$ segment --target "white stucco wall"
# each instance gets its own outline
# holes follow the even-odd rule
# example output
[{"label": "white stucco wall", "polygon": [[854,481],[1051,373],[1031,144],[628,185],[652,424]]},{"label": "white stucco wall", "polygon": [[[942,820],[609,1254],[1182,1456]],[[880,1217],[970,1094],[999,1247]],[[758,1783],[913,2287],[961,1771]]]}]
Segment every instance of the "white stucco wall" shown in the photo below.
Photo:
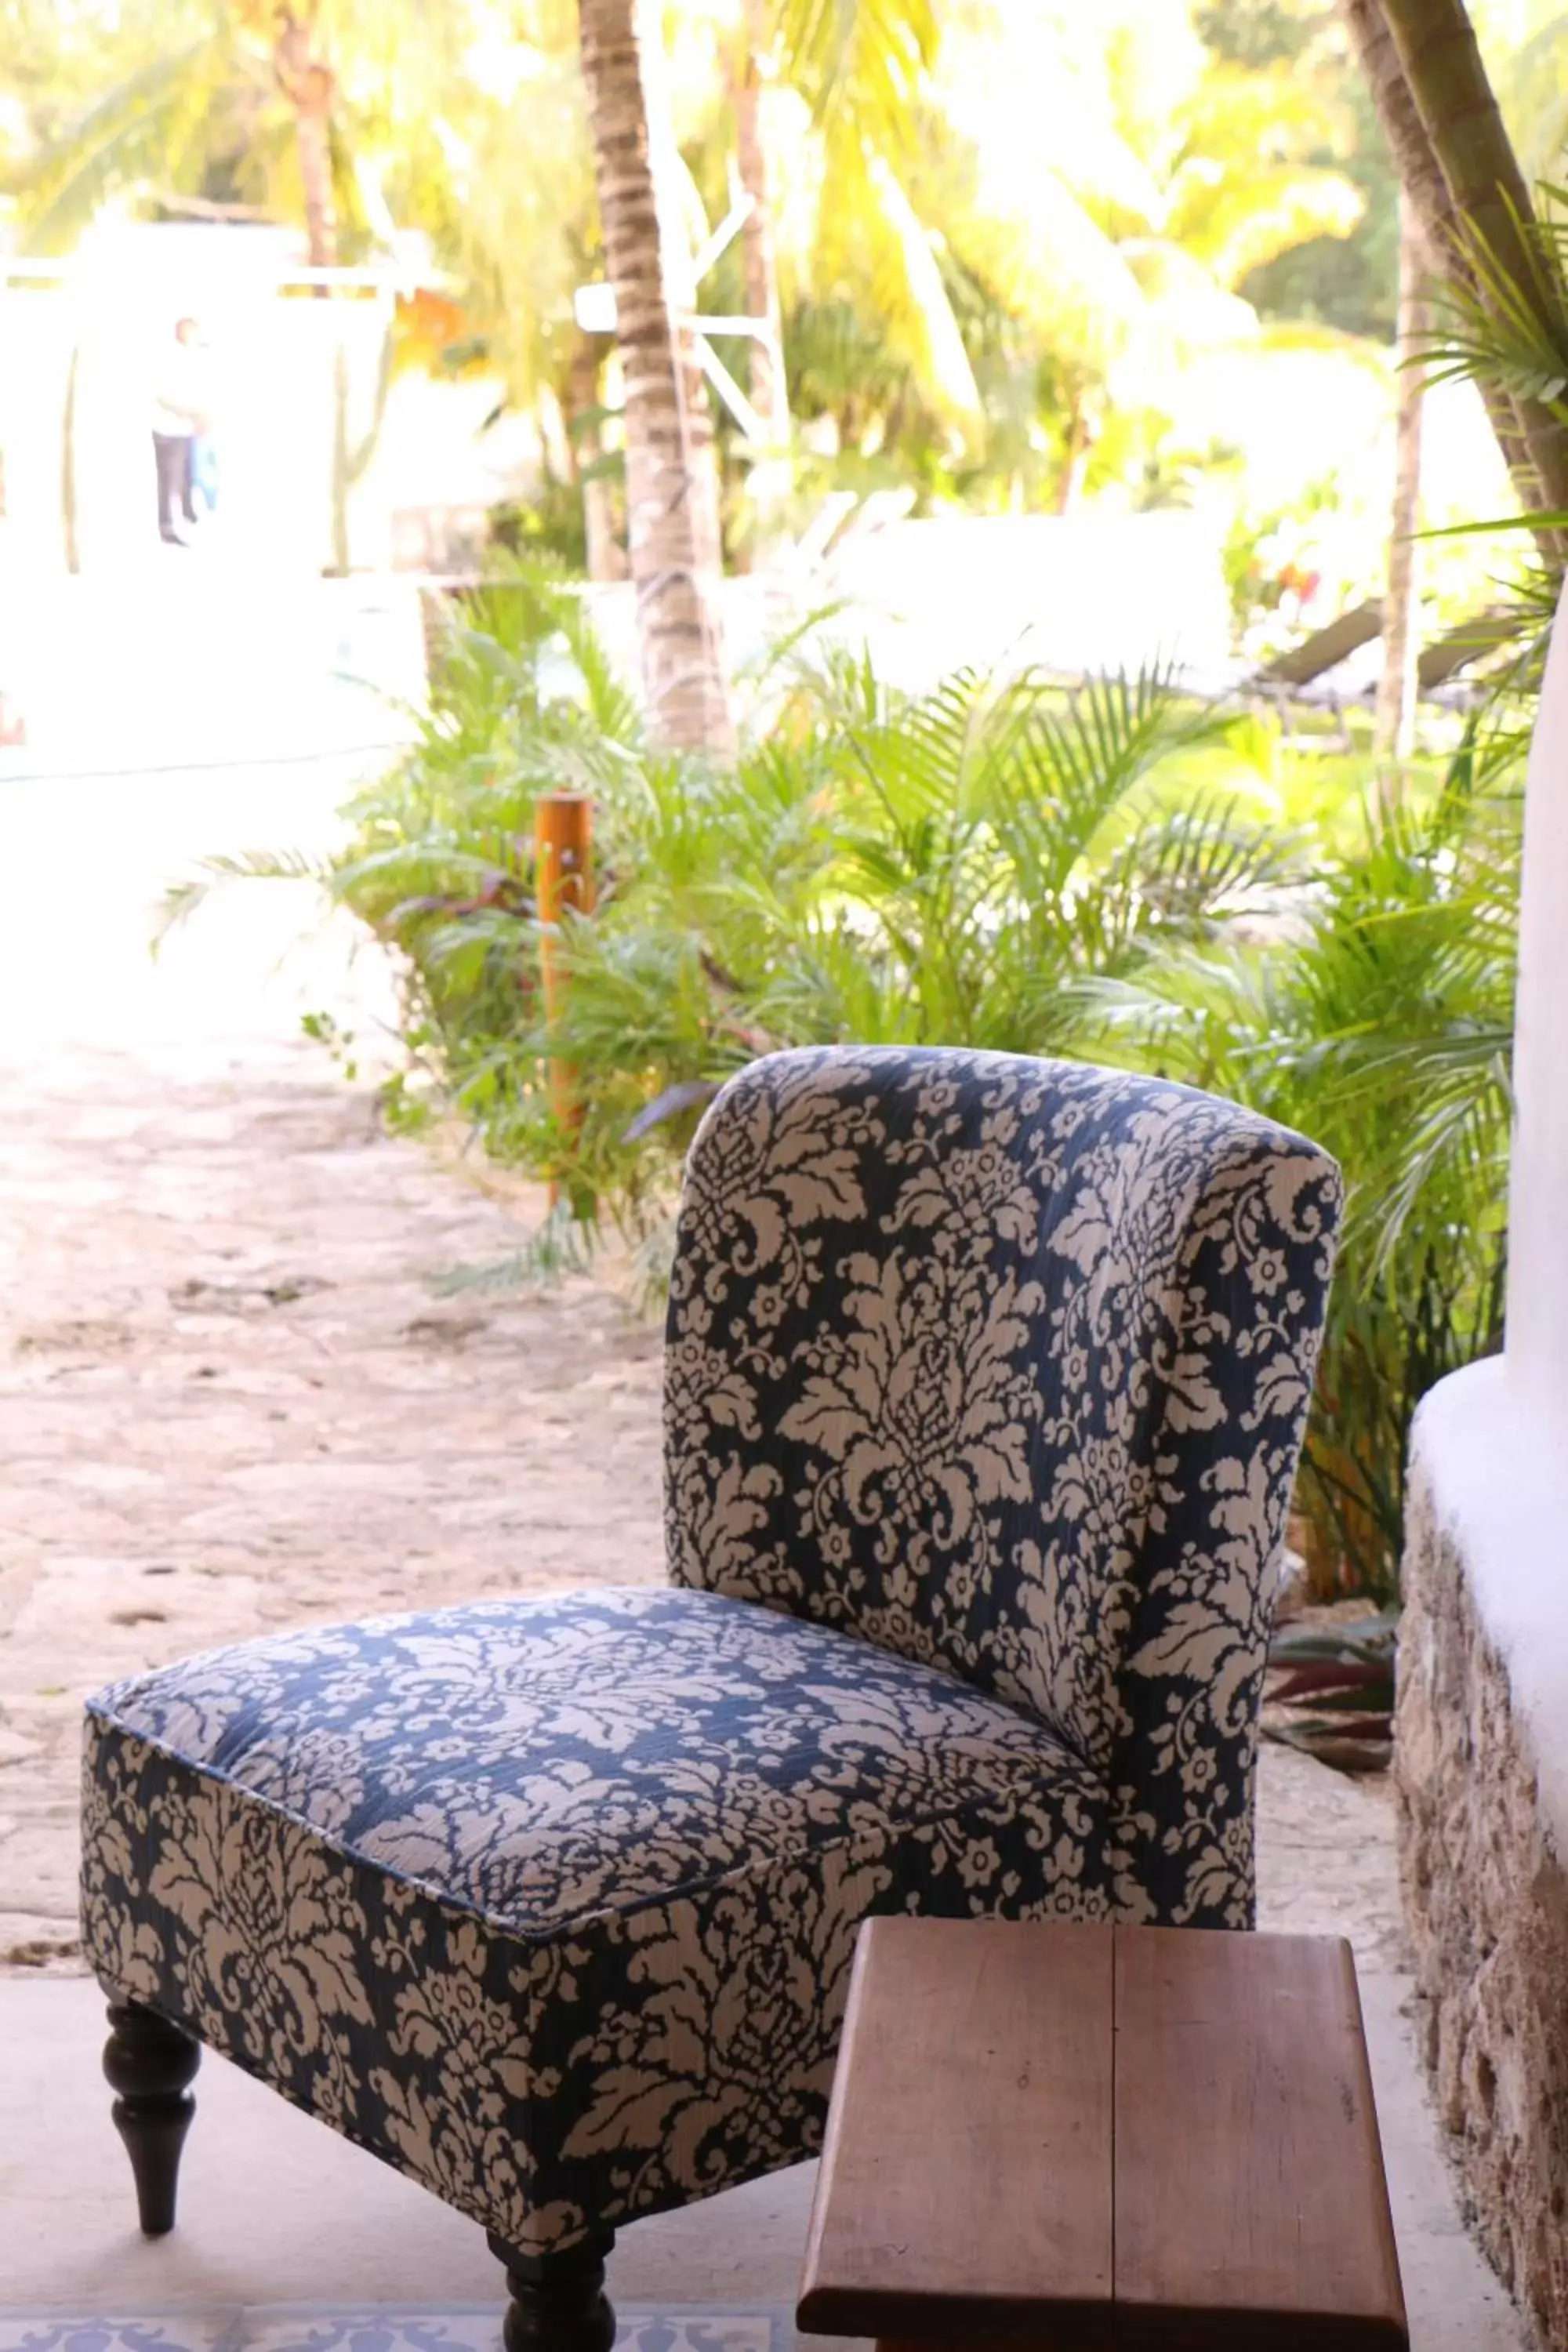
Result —
[{"label": "white stucco wall", "polygon": [[[1520,975],[1515,1035],[1516,1118],[1510,1192],[1507,1352],[1510,1378],[1534,1413],[1568,1423],[1568,610],[1559,608],[1529,762],[1521,908]],[[1568,1648],[1568,1559],[1565,1555],[1560,1638]]]},{"label": "white stucco wall", "polygon": [[1437,1537],[1454,1545],[1481,1629],[1507,1673],[1517,1729],[1537,1774],[1541,1811],[1559,1852],[1568,1856],[1568,603],[1557,616],[1528,764],[1514,1066],[1516,1106],[1510,1181],[1506,1346],[1502,1358],[1476,1364],[1439,1383],[1420,1406],[1413,1439],[1413,1483],[1428,1494]]}]

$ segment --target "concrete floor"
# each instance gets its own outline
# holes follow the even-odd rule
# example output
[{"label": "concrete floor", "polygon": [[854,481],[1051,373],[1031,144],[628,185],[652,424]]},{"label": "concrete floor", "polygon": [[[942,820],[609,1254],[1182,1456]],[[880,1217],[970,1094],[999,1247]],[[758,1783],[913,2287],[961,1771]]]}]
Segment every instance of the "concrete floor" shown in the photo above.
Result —
[{"label": "concrete floor", "polygon": [[[3,2315],[169,2317],[300,2305],[449,2310],[501,2304],[500,2275],[477,2226],[216,2058],[206,2058],[196,2084],[198,2112],[184,2161],[180,2227],[165,2241],[143,2242],[134,2229],[130,2178],[96,2062],[103,2031],[101,1996],[89,1980],[0,1981],[0,2045],[6,2053],[0,2111],[0,2347],[11,2352]],[[1363,1972],[1363,1990],[1415,2352],[1518,2352],[1522,2341],[1509,2303],[1463,2230],[1425,2095],[1411,2063],[1400,1976],[1373,1967]],[[654,2305],[787,2314],[794,2303],[816,2168],[805,2166],[623,2232],[611,2263],[611,2293],[620,2307]]]},{"label": "concrete floor", "polygon": [[[145,2242],[136,2231],[128,2165],[109,2117],[110,2095],[96,2063],[104,2032],[102,1994],[87,1979],[0,1981],[0,2046],[7,2053],[0,2107],[0,2313],[174,2315],[279,2304],[456,2308],[504,2302],[501,2274],[479,2229],[416,2185],[286,2104],[225,2061],[207,2055],[195,2086],[199,2107],[182,2169],[180,2226],[164,2241]],[[646,2221],[622,2234],[612,2260],[610,2287],[616,2303],[776,2309],[793,2306],[816,2168],[805,2165],[677,2214]]]}]

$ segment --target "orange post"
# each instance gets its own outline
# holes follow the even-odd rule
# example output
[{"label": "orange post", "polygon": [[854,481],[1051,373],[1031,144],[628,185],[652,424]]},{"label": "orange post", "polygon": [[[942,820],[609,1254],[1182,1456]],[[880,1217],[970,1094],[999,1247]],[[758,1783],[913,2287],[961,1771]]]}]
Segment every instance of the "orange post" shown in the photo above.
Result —
[{"label": "orange post", "polygon": [[[561,950],[560,924],[564,912],[588,913],[594,905],[591,838],[591,804],[584,795],[554,792],[541,795],[535,806],[536,903],[541,931],[540,960],[546,1020],[553,1025],[563,1007],[566,978]],[[560,1059],[550,1064],[551,1100],[556,1119],[569,1131],[580,1122],[581,1114],[572,1066]]]}]

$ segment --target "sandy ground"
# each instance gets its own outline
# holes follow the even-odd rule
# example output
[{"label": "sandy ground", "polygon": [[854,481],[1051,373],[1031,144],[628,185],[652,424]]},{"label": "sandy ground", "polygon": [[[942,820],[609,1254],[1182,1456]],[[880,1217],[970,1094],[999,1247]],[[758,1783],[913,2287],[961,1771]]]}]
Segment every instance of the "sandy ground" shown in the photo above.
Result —
[{"label": "sandy ground", "polygon": [[[419,1145],[381,1132],[372,1088],[350,1086],[299,1030],[303,1010],[330,1012],[370,1071],[385,1060],[394,995],[384,962],[305,885],[247,882],[210,900],[153,962],[146,945],[160,894],[204,855],[264,846],[322,852],[359,768],[348,755],[213,770],[61,776],[20,754],[0,761],[0,1968],[75,1967],[76,1763],[81,1696],[107,1678],[263,1629],[496,1591],[650,1578],[658,1572],[658,1334],[605,1289],[579,1281],[542,1297],[438,1294],[439,1276],[510,1255],[536,1202],[524,1192],[502,1204]],[[312,730],[331,678],[301,705],[300,728]],[[344,651],[333,635],[320,653],[323,677]]]},{"label": "sandy ground", "polygon": [[542,1301],[433,1296],[432,1277],[454,1265],[504,1257],[517,1233],[504,1213],[412,1145],[378,1135],[373,1108],[304,1055],[232,1080],[149,1082],[122,1059],[76,1057],[9,1084],[0,1148],[0,1228],[16,1255],[0,1328],[0,1437],[6,1492],[0,1596],[0,1961],[58,1966],[75,1948],[75,1780],[80,1699],[100,1682],[193,1649],[288,1625],[499,1592],[653,1577],[658,1570],[657,1333],[583,1282]]}]

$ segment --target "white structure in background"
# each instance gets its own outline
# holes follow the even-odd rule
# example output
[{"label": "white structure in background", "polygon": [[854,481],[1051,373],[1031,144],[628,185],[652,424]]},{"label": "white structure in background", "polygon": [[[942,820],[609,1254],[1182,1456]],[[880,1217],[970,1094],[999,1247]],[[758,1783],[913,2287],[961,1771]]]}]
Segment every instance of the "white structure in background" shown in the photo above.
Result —
[{"label": "white structure in background", "polygon": [[1541,1797],[1568,1859],[1568,605],[1565,601],[1555,625],[1529,761],[1521,907],[1505,1351],[1441,1381],[1420,1409],[1415,1460],[1443,1524],[1458,1536],[1483,1629],[1498,1648],[1511,1677],[1515,1706],[1536,1739]]},{"label": "white structure in background", "polygon": [[[926,691],[956,667],[1038,665],[1064,673],[1131,671],[1145,665],[1180,666],[1204,688],[1222,690],[1234,681],[1220,525],[1211,514],[1174,509],[1127,514],[1093,510],[1068,516],[907,516],[907,495],[889,492],[860,502],[847,493],[823,502],[818,527],[761,569],[723,582],[725,646],[737,671],[758,662],[785,632],[820,613],[815,642],[868,649],[880,677],[912,692]],[[595,618],[620,675],[634,687],[637,675],[635,593],[629,583],[588,589]]]},{"label": "white structure in background", "polygon": [[[393,235],[388,257],[373,268],[310,272],[295,231],[267,226],[101,224],[67,262],[0,258],[0,443],[5,453],[6,517],[0,524],[0,713],[25,740],[0,755],[0,769],[304,756],[381,740],[395,724],[386,698],[420,691],[418,608],[413,583],[385,583],[401,524],[414,520],[416,562],[431,519],[455,518],[479,531],[493,501],[526,489],[536,477],[536,445],[506,426],[480,433],[498,394],[493,381],[437,382],[413,372],[395,381],[371,463],[347,499],[351,562],[377,578],[331,582],[335,357],[347,355],[351,446],[374,417],[376,378],[397,294],[433,282],[426,240]],[[196,316],[210,346],[219,485],[217,512],[189,551],[164,547],[158,539],[151,429],[153,372],[179,316]]]},{"label": "white structure in background", "polygon": [[[1555,624],[1531,753],[1521,908],[1521,969],[1515,1038],[1516,1135],[1510,1203],[1507,1351],[1510,1376],[1521,1394],[1536,1401],[1548,1416],[1555,1445],[1568,1444],[1568,616],[1566,605]],[[1568,1580],[1565,1577],[1561,1608],[1568,1653]],[[1567,1710],[1562,1721],[1568,1743]]]},{"label": "white structure in background", "polygon": [[1436,2090],[1483,2242],[1545,2345],[1568,2343],[1568,2244],[1561,2220],[1568,2194],[1568,604],[1557,616],[1529,762],[1521,895],[1506,1340],[1503,1357],[1476,1364],[1437,1383],[1416,1416],[1408,1499],[1396,1760],[1405,1889]]},{"label": "white structure in background", "polygon": [[[312,271],[303,264],[299,232],[269,226],[100,223],[67,261],[0,260],[0,433],[7,456],[7,558],[34,576],[65,566],[66,401],[72,396],[70,450],[77,560],[83,573],[178,561],[157,547],[153,516],[150,389],[158,355],[179,315],[195,315],[210,345],[221,484],[217,547],[251,570],[314,574],[330,560],[334,356],[341,344],[350,360],[350,439],[359,438],[371,416],[380,356],[397,296],[435,281],[425,236],[393,232],[388,257],[368,268]],[[479,436],[497,398],[493,383],[431,383],[412,375],[395,383],[372,466],[350,496],[353,563],[377,569],[391,561],[394,519],[400,509],[486,507],[533,479],[535,450],[514,432]],[[313,289],[332,299],[300,299]]]},{"label": "white structure in background", "polygon": [[[731,199],[729,211],[707,236],[689,263],[686,282],[675,290],[678,322],[691,330],[696,356],[702,371],[755,455],[764,456],[773,449],[773,432],[712,347],[713,335],[759,341],[768,352],[780,381],[784,371],[784,355],[777,336],[767,320],[746,314],[701,313],[697,308],[697,289],[742,230],[754,207],[754,199],[739,187],[731,166]],[[606,281],[596,281],[575,290],[574,310],[577,325],[585,334],[613,336],[618,324],[616,289]]]}]

